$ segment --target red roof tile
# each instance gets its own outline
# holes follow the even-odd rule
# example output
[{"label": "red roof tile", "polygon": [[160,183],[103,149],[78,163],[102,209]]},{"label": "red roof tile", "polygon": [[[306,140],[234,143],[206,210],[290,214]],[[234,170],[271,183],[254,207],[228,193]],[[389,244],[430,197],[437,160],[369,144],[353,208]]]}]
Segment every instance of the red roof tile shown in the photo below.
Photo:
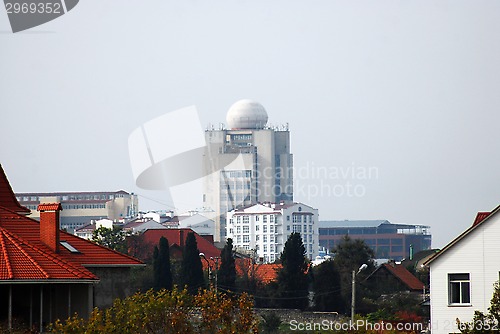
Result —
[{"label": "red roof tile", "polygon": [[412,290],[423,290],[424,284],[406,269],[403,265],[399,264],[389,264],[387,263],[380,266],[385,268],[409,288]]},{"label": "red roof tile", "polygon": [[17,200],[1,165],[0,163],[0,206],[4,207],[20,214],[28,215],[31,211],[27,208],[20,205]]},{"label": "red roof tile", "polygon": [[282,268],[281,264],[255,264],[252,260],[248,258],[242,259],[236,259],[235,262],[236,272],[238,276],[251,275],[252,271],[255,278],[262,283],[266,284],[276,280],[277,278],[277,271]]},{"label": "red roof tile", "polygon": [[170,247],[176,245],[183,249],[185,242],[188,233],[193,232],[195,236],[197,243],[198,248],[201,253],[204,253],[207,258],[214,257],[220,257],[221,251],[206,239],[199,235],[189,228],[171,228],[167,229],[150,229],[145,231],[142,235],[142,241],[150,247],[154,249],[154,246],[158,245],[159,241],[162,236],[168,240]]},{"label": "red roof tile", "polygon": [[0,252],[1,256],[0,263],[0,280],[37,280],[58,279],[69,280],[73,279],[98,280],[96,276],[80,265],[76,265],[62,259],[56,254],[33,245],[26,241],[19,238],[0,226]]},{"label": "red roof tile", "polygon": [[62,207],[60,203],[43,203],[38,205],[37,211],[61,211],[62,209]]},{"label": "red roof tile", "polygon": [[475,219],[473,223],[473,227],[474,226],[478,224],[482,221],[487,217],[489,216],[491,212],[478,212]]}]

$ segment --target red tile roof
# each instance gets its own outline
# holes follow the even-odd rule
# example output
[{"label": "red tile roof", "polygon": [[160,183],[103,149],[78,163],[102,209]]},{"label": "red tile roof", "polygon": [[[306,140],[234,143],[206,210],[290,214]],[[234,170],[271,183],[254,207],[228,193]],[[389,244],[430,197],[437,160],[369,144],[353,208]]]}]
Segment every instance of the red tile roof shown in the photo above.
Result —
[{"label": "red tile roof", "polygon": [[142,235],[142,241],[150,247],[151,247],[151,251],[158,244],[161,237],[165,237],[168,241],[170,246],[176,245],[183,249],[185,242],[188,233],[193,232],[195,236],[197,243],[198,248],[200,252],[204,253],[207,258],[214,257],[220,257],[221,251],[206,239],[199,235],[189,228],[171,228],[167,229],[150,229],[145,231]]},{"label": "red tile roof", "polygon": [[482,221],[487,217],[489,216],[491,212],[478,212],[475,219],[473,223],[473,227],[474,226],[478,224]]},{"label": "red tile roof", "polygon": [[[115,266],[129,266],[142,265],[142,262],[138,260],[80,238],[60,230],[60,241],[65,241],[78,251],[73,252],[61,246],[57,254],[51,248],[43,243],[40,238],[40,223],[19,213],[24,213],[15,197],[3,171],[0,165],[0,280],[98,280],[98,278],[84,267],[100,266],[104,267]],[[61,208],[60,203],[54,204],[41,204],[39,210],[57,210]]]},{"label": "red tile roof", "polygon": [[43,203],[38,205],[37,211],[58,211],[62,210],[62,207],[60,203]]},{"label": "red tile roof", "polygon": [[282,268],[281,264],[255,264],[252,260],[248,258],[234,260],[237,263],[235,264],[237,276],[251,275],[252,269],[255,278],[262,283],[266,284],[276,280],[277,278],[277,271]]},{"label": "red tile roof", "polygon": [[80,265],[75,265],[68,261],[62,259],[54,253],[33,245],[26,241],[19,238],[4,228],[0,227],[0,280],[36,280],[59,279],[70,280],[74,279],[95,280],[99,280],[96,276]]},{"label": "red tile roof", "polygon": [[409,288],[412,290],[423,290],[425,284],[423,283],[406,269],[403,265],[399,264],[391,264],[387,263],[380,266],[387,270],[397,278]]},{"label": "red tile roof", "polygon": [[2,206],[15,212],[26,215],[32,212],[27,208],[19,204],[13,192],[9,182],[0,163],[0,202]]}]

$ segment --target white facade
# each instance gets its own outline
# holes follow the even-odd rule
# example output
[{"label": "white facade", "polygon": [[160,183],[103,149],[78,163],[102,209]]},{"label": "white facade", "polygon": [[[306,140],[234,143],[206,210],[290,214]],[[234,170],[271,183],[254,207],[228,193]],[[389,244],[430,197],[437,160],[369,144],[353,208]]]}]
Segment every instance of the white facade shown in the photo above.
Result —
[{"label": "white facade", "polygon": [[287,127],[279,128],[273,128],[267,127],[267,113],[260,103],[248,100],[243,100],[235,103],[228,111],[227,118],[229,129],[222,127],[217,130],[206,130],[205,137],[207,145],[203,161],[205,175],[203,189],[203,206],[215,212],[215,241],[224,241],[226,234],[226,212],[245,206],[262,202],[293,202],[293,157],[290,153],[290,134]]},{"label": "white facade", "polygon": [[244,208],[227,212],[227,237],[233,239],[233,245],[237,248],[248,250],[254,250],[257,257],[262,259],[266,263],[273,262],[279,258],[281,253],[288,238],[292,232],[296,232],[300,233],[306,250],[306,256],[311,260],[315,259],[319,252],[318,233],[318,210],[301,203],[281,204],[266,203],[264,204],[257,204]]},{"label": "white facade", "polygon": [[493,294],[493,284],[499,280],[500,268],[500,244],[499,240],[500,234],[500,221],[499,206],[489,216],[480,223],[470,228],[444,248],[426,263],[430,266],[431,331],[436,334],[459,333],[456,318],[463,322],[469,322],[473,319],[474,311],[479,310],[486,313]]}]

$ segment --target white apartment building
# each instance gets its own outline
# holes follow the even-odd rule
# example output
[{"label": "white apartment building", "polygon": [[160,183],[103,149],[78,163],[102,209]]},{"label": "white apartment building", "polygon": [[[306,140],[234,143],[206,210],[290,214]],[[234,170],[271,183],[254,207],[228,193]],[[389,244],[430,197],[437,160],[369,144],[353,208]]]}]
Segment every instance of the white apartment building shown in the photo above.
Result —
[{"label": "white apartment building", "polygon": [[282,202],[278,204],[272,203],[265,203],[253,205],[239,209],[233,210],[227,213],[227,237],[233,239],[233,245],[237,248],[249,251],[254,250],[257,257],[266,263],[273,262],[279,258],[287,240],[291,233],[296,232],[300,233],[305,247],[307,257],[311,260],[315,259],[319,252],[318,234],[318,210],[302,203],[293,203],[287,204]]},{"label": "white apartment building", "polygon": [[223,125],[218,129],[210,129],[206,131],[205,138],[207,145],[203,161],[205,175],[203,197],[203,206],[215,212],[215,231],[214,240],[219,241],[224,241],[226,236],[226,212],[242,207],[262,202],[291,203],[293,199],[293,157],[290,151],[290,133],[287,126],[279,127],[271,127],[267,125],[268,117],[267,112],[261,104],[250,100],[240,100],[232,105],[227,114],[227,129]]}]

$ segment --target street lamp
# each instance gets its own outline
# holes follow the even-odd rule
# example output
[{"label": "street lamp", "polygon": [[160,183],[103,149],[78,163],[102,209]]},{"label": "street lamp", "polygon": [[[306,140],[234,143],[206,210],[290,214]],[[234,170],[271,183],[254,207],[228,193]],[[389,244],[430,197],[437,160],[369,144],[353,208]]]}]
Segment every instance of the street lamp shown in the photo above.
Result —
[{"label": "street lamp", "polygon": [[366,269],[368,267],[367,264],[362,264],[358,270],[357,273],[354,269],[352,272],[352,294],[351,313],[351,323],[354,323],[355,309],[355,281],[356,275],[360,273],[361,271]]},{"label": "street lamp", "polygon": [[207,269],[209,282],[211,287],[212,287],[212,282],[211,275],[212,275],[211,271],[211,267],[209,262],[204,253],[200,252],[202,253],[199,253],[200,258],[204,259],[206,261],[207,265]]}]

